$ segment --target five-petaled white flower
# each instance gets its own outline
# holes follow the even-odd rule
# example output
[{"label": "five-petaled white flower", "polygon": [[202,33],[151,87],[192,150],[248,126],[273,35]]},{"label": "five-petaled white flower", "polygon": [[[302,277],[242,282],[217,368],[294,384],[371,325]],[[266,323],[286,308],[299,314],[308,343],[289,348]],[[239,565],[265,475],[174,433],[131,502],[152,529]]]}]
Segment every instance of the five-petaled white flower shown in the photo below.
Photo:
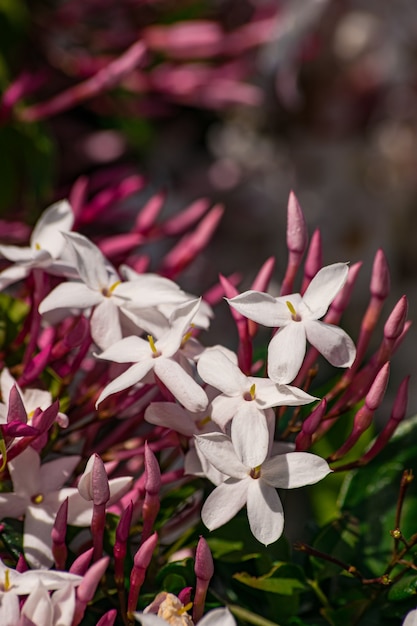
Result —
[{"label": "five-petaled white flower", "polygon": [[[266,545],[274,542],[282,535],[284,524],[283,508],[276,488],[290,489],[316,483],[332,471],[325,460],[316,455],[302,452],[291,452],[265,458],[255,467],[249,466],[242,461],[248,454],[240,454],[235,449],[231,439],[226,435],[217,433],[195,436],[196,444],[212,465],[229,477],[210,494],[203,506],[201,515],[204,524],[212,531],[230,520],[246,504],[249,523],[252,532],[256,539]],[[257,444],[256,440],[252,442],[254,448]]]},{"label": "five-petaled white flower", "polygon": [[[246,376],[239,368],[224,352],[216,348],[209,348],[199,358],[197,368],[199,374],[203,380],[223,392],[212,400],[211,419],[224,430],[228,422],[232,419],[231,430],[231,435],[237,452],[245,465],[256,466],[264,460],[269,448],[270,435],[265,413],[267,409],[278,406],[298,406],[315,401],[314,397],[295,387],[277,384],[268,378]],[[253,440],[257,440],[257,446],[252,446]]]},{"label": "five-petaled white flower", "polygon": [[139,382],[152,370],[172,394],[188,409],[194,411],[204,410],[208,403],[208,398],[204,391],[175,359],[194,316],[200,305],[200,299],[188,302],[177,309],[169,330],[156,341],[150,336],[145,340],[136,336],[127,337],[117,342],[102,353],[97,357],[119,363],[134,363],[127,370],[111,382],[104,388],[97,401],[97,405],[110,395],[128,388]]},{"label": "five-petaled white flower", "polygon": [[270,342],[268,348],[268,374],[271,379],[279,383],[289,383],[295,378],[301,367],[306,349],[306,339],[333,365],[339,367],[350,367],[354,360],[356,352],[354,344],[350,337],[339,327],[318,321],[327,311],[331,303],[346,282],[349,267],[344,263],[336,263],[321,269],[312,280],[303,296],[297,293],[275,298],[268,294],[255,291],[248,291],[228,300],[229,304],[241,314],[257,323],[279,329]]}]

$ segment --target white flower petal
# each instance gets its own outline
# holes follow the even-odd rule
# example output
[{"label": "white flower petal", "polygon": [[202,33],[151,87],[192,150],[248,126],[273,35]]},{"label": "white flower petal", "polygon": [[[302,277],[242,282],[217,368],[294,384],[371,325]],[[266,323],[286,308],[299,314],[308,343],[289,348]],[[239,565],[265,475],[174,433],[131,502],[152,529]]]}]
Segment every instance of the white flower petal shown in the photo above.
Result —
[{"label": "white flower petal", "polygon": [[29,268],[16,265],[14,265],[0,272],[0,291],[4,290],[8,286],[23,279],[27,276],[29,272]]},{"label": "white flower petal", "polygon": [[39,313],[42,315],[50,311],[58,309],[83,309],[92,307],[101,302],[103,297],[99,292],[91,290],[88,286],[79,282],[64,282],[53,289],[39,305]]},{"label": "white flower petal", "polygon": [[156,615],[149,613],[145,614],[142,612],[134,612],[134,618],[143,626],[166,626],[167,622],[161,618]]},{"label": "white flower petal", "polygon": [[19,623],[20,613],[20,607],[19,598],[17,594],[11,590],[7,593],[3,593],[1,598],[0,607],[0,623],[4,626],[15,626]]},{"label": "white flower petal", "polygon": [[146,360],[152,361],[153,360],[151,348],[149,342],[139,337],[133,335],[124,338],[97,355],[97,358],[103,359],[120,363],[137,363]]},{"label": "white flower petal", "polygon": [[152,402],[147,408],[144,416],[146,421],[152,424],[161,426],[172,429],[186,436],[191,436],[197,433],[198,429],[191,413],[174,402]]},{"label": "white flower petal", "polygon": [[231,428],[231,438],[238,457],[242,462],[244,466],[252,468],[262,464],[267,455],[269,446],[269,432],[266,418],[263,412],[258,409],[254,401],[247,401],[242,404],[239,410],[233,418]]},{"label": "white flower petal", "polygon": [[310,319],[319,319],[326,313],[331,303],[345,283],[348,275],[348,266],[344,263],[336,263],[322,268],[314,277],[305,291],[303,298],[303,304],[307,309]]},{"label": "white flower petal", "polygon": [[284,524],[284,518],[282,505],[278,495],[275,489],[267,484],[261,479],[251,479],[249,485],[247,495],[247,512],[249,523],[252,533],[257,540],[264,545],[268,545],[274,542],[282,535]]},{"label": "white flower petal", "polygon": [[202,521],[209,530],[215,530],[231,520],[246,503],[249,482],[253,479],[247,477],[242,480],[231,478],[214,489],[205,502],[202,509],[201,514]]},{"label": "white flower petal", "polygon": [[231,306],[242,315],[256,322],[269,327],[279,327],[288,323],[291,319],[291,314],[284,302],[279,301],[270,294],[249,290],[231,299],[226,299]]},{"label": "white flower petal", "polygon": [[80,456],[67,456],[58,458],[41,465],[39,472],[40,490],[43,494],[59,490],[70,477],[81,458]]},{"label": "white flower petal", "polygon": [[28,247],[22,247],[11,245],[0,245],[0,255],[10,261],[17,263],[31,263],[34,259],[35,255],[35,251]]},{"label": "white flower petal", "polygon": [[242,396],[231,397],[220,395],[215,398],[212,402],[212,409],[211,416],[213,421],[224,430],[227,424],[234,416],[245,401]]},{"label": "white flower petal", "polygon": [[113,394],[131,387],[141,381],[144,377],[152,368],[152,359],[147,360],[139,363],[136,363],[130,367],[123,373],[112,381],[104,388],[96,402],[96,407],[107,397]]},{"label": "white flower petal", "polygon": [[90,289],[100,291],[105,288],[109,288],[112,284],[118,280],[116,272],[105,258],[97,246],[91,242],[88,238],[78,233],[65,233],[64,237],[71,250],[76,268],[82,280]]},{"label": "white flower petal", "polygon": [[253,378],[253,384],[255,384],[255,401],[259,409],[263,409],[280,406],[297,406],[307,404],[318,399],[294,386],[278,384],[269,379]]},{"label": "white flower petal", "polygon": [[218,608],[210,611],[198,622],[198,626],[236,626],[236,622],[229,610],[226,608]]},{"label": "white flower petal", "polygon": [[190,411],[202,411],[208,406],[208,399],[206,394],[202,388],[194,380],[176,361],[162,357],[158,357],[154,363],[154,372],[158,377],[181,404]]},{"label": "white flower petal", "polygon": [[176,309],[169,319],[170,329],[160,337],[156,343],[157,349],[163,353],[167,357],[173,356],[179,349],[183,340],[184,336],[189,330],[193,319],[201,303],[201,298],[187,302]]},{"label": "white flower petal", "polygon": [[414,609],[407,614],[403,623],[402,622],[402,626],[417,626],[417,609]]},{"label": "white flower petal", "polygon": [[53,607],[53,620],[54,626],[71,626],[75,609],[75,590],[73,584],[67,584],[60,589],[54,592],[51,599]]},{"label": "white flower petal", "polygon": [[275,487],[289,489],[301,487],[307,485],[314,484],[320,481],[332,471],[326,461],[320,457],[311,453],[301,452],[288,452],[268,459],[262,466],[261,475],[263,480]]},{"label": "white flower petal", "polygon": [[22,607],[21,613],[30,619],[35,624],[42,624],[42,626],[53,626],[53,609],[51,600],[46,588],[39,579]]},{"label": "white flower petal", "polygon": [[53,563],[51,530],[52,530],[55,517],[44,507],[33,505],[26,509],[24,525],[24,536],[23,545],[25,558],[31,567],[39,569],[46,568],[50,568]]},{"label": "white flower petal", "polygon": [[127,493],[132,486],[132,478],[127,476],[128,477],[119,477],[109,480],[110,498],[107,504],[109,507],[118,502],[120,498]]},{"label": "white flower petal", "polygon": [[356,349],[352,340],[345,331],[336,326],[317,321],[307,321],[305,324],[305,330],[308,341],[335,367],[350,367],[355,359],[356,353]]},{"label": "white flower petal", "polygon": [[14,493],[2,493],[0,496],[0,519],[7,517],[18,518],[24,515],[27,506],[30,501],[28,495],[21,495]]},{"label": "white flower petal", "polygon": [[28,447],[15,458],[9,462],[8,466],[13,484],[14,492],[20,496],[28,496],[29,498],[41,492],[40,471],[40,456],[33,448]]},{"label": "white flower petal", "polygon": [[91,317],[91,334],[94,341],[99,348],[104,350],[122,339],[122,334],[119,317],[119,311],[112,298],[106,298],[95,308]]},{"label": "white flower petal", "polygon": [[233,362],[222,352],[215,348],[211,348],[204,351],[199,358],[197,368],[200,377],[207,383],[218,389],[227,396],[233,396],[244,393],[248,387],[247,378],[234,362]]},{"label": "white flower petal", "polygon": [[270,342],[268,348],[268,376],[275,382],[279,384],[287,384],[294,380],[300,369],[305,355],[306,347],[306,338],[303,322],[291,322],[276,333]]},{"label": "white flower petal", "polygon": [[247,477],[250,468],[243,465],[243,464],[237,456],[234,448],[231,439],[222,433],[209,433],[203,435],[195,436],[196,445],[200,451],[217,470],[228,476],[241,479]]},{"label": "white flower petal", "polygon": [[55,259],[59,256],[64,245],[64,240],[61,233],[68,231],[72,228],[74,220],[74,216],[70,205],[66,200],[62,200],[53,204],[44,211],[34,228],[30,240],[32,249],[38,245],[49,252]]}]

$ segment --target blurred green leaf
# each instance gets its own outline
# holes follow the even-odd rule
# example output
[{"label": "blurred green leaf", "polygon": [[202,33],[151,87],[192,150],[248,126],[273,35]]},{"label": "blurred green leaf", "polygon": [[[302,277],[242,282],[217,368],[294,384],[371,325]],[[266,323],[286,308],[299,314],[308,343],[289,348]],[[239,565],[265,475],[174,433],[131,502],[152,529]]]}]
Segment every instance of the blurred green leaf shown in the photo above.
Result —
[{"label": "blurred green leaf", "polygon": [[284,595],[290,595],[304,590],[308,588],[302,569],[296,565],[284,563],[279,563],[272,568],[271,571],[264,575],[259,577],[250,576],[247,572],[236,573],[233,578],[244,584],[253,588],[272,593]]}]

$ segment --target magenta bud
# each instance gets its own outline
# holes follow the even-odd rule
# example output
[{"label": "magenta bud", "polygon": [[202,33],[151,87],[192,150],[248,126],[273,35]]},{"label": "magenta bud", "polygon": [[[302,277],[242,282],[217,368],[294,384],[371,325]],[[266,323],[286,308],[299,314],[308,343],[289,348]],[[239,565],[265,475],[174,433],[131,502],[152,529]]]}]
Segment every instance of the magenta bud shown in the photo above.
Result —
[{"label": "magenta bud", "polygon": [[392,311],[387,320],[384,327],[384,336],[386,339],[393,340],[397,339],[401,334],[403,330],[407,315],[408,311],[408,301],[405,295],[400,298],[400,299]]},{"label": "magenta bud", "polygon": [[367,407],[371,411],[375,411],[380,405],[384,397],[386,389],[388,382],[390,370],[390,365],[388,361],[381,368],[375,378],[366,396],[365,403]]},{"label": "magenta bud", "polygon": [[212,555],[209,547],[205,539],[201,535],[196,550],[195,563],[194,570],[197,578],[206,581],[210,581],[214,573],[214,568]]},{"label": "magenta bud", "polygon": [[295,439],[296,451],[305,451],[311,446],[314,433],[316,432],[327,410],[327,401],[324,397],[303,423],[300,431]]},{"label": "magenta bud", "polygon": [[206,213],[210,205],[209,199],[201,198],[192,203],[190,206],[178,213],[173,217],[167,220],[161,225],[161,229],[165,236],[176,236],[181,234],[191,227],[195,223]]},{"label": "magenta bud", "polygon": [[158,461],[157,461],[156,457],[150,448],[147,442],[145,442],[144,458],[146,475],[145,488],[146,492],[153,495],[158,494],[161,486],[161,475]]},{"label": "magenta bud", "polygon": [[10,391],[9,395],[9,399],[7,417],[7,423],[17,421],[21,423],[26,424],[27,420],[27,413],[23,403],[23,401],[16,384],[14,384]]},{"label": "magenta bud", "polygon": [[59,508],[57,513],[51,533],[52,541],[52,553],[54,558],[56,569],[60,570],[64,570],[68,552],[66,544],[66,537],[68,513],[68,498],[66,498]]},{"label": "magenta bud", "polygon": [[404,379],[400,385],[394,401],[394,403],[390,419],[396,422],[400,422],[405,416],[408,400],[408,388],[409,384],[410,376],[409,376]]},{"label": "magenta bud", "polygon": [[158,534],[155,532],[140,546],[134,557],[134,565],[131,572],[130,579],[130,586],[128,598],[128,616],[132,615],[136,608],[140,590],[144,581],[147,569],[151,561],[153,553],[156,547],[158,540]]},{"label": "magenta bud", "polygon": [[128,505],[123,511],[116,529],[116,542],[120,542],[122,543],[126,542],[129,536],[130,528],[132,519],[133,509],[133,503],[131,500]]},{"label": "magenta bud", "polygon": [[308,235],[305,221],[303,213],[296,197],[293,191],[291,191],[289,197],[287,211],[287,246],[289,251],[301,255],[305,252],[308,241]]},{"label": "magenta bud", "polygon": [[341,315],[347,307],[360,270],[362,266],[362,262],[357,262],[349,267],[347,280],[343,287],[332,302],[328,313],[325,319],[326,323],[335,323],[339,321]]},{"label": "magenta bud", "polygon": [[137,568],[146,570],[150,563],[152,556],[157,544],[158,540],[158,536],[156,532],[154,532],[139,548],[136,553],[134,557],[134,567]]},{"label": "magenta bud", "polygon": [[[252,284],[251,289],[256,291],[260,291],[262,292],[266,291],[269,285],[271,278],[273,272],[275,267],[275,258],[270,256],[265,262],[260,269]],[[232,295],[228,297],[233,297]]]},{"label": "magenta bud", "polygon": [[90,565],[93,556],[94,548],[90,548],[75,559],[69,570],[69,572],[77,575],[84,576],[88,569]]},{"label": "magenta bud", "polygon": [[116,609],[112,609],[108,611],[99,619],[99,620],[96,624],[96,626],[113,626],[117,616],[117,611]]},{"label": "magenta bud", "polygon": [[305,284],[303,292],[312,279],[322,267],[322,243],[320,230],[316,229],[312,235],[304,266],[304,282]]},{"label": "magenta bud", "polygon": [[81,496],[88,501],[92,501],[97,506],[106,504],[110,498],[110,492],[108,479],[104,464],[101,458],[98,454],[93,454],[88,461],[85,469],[78,483],[78,489]]},{"label": "magenta bud", "polygon": [[190,587],[186,587],[181,590],[178,594],[178,598],[180,601],[184,606],[190,603],[191,599],[191,594],[193,589],[190,585]]},{"label": "magenta bud", "polygon": [[24,573],[24,572],[29,570],[28,564],[27,563],[23,554],[20,554],[16,565],[16,571],[20,573]]},{"label": "magenta bud", "polygon": [[134,230],[140,233],[146,233],[153,227],[166,199],[166,193],[163,191],[160,192],[151,197],[140,211],[136,219]]},{"label": "magenta bud", "polygon": [[370,291],[373,296],[384,300],[388,295],[390,290],[390,273],[385,255],[382,249],[378,249],[374,261],[370,285]]},{"label": "magenta bud", "polygon": [[86,604],[92,600],[97,587],[107,568],[109,561],[109,557],[103,557],[89,568],[85,574],[80,584],[76,590],[76,595],[78,600]]}]

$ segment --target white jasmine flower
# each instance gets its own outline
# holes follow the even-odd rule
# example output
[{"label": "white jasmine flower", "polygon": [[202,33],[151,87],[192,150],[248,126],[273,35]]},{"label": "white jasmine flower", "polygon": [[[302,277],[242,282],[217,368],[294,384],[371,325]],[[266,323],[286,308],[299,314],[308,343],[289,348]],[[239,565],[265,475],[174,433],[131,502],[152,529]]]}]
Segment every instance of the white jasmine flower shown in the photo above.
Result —
[{"label": "white jasmine flower", "polygon": [[148,335],[148,341],[136,336],[127,337],[117,342],[97,357],[119,363],[134,363],[127,370],[111,382],[104,388],[97,401],[97,405],[110,395],[128,388],[138,383],[151,371],[156,375],[169,390],[187,409],[197,411],[202,410],[208,405],[208,400],[204,391],[175,359],[200,303],[200,300],[194,300],[177,309],[169,330],[156,341]]},{"label": "white jasmine flower", "polygon": [[[223,392],[213,399],[211,417],[223,430],[231,419],[231,435],[238,454],[243,455],[242,460],[246,465],[255,466],[264,460],[268,450],[270,437],[265,414],[266,409],[282,405],[295,406],[306,404],[316,399],[298,388],[285,385],[280,385],[267,378],[246,376],[232,360],[222,351],[216,348],[206,349],[199,358],[197,368],[199,374],[203,380]],[[252,446],[254,439],[258,440],[256,447]]]},{"label": "white jasmine flower", "polygon": [[72,209],[66,199],[54,204],[44,211],[33,230],[28,248],[11,245],[0,245],[0,255],[15,264],[0,273],[0,290],[26,277],[33,268],[41,268],[53,274],[64,274],[72,272],[72,267],[62,256],[65,244],[62,233],[71,230],[74,220]]},{"label": "white jasmine flower", "polygon": [[331,303],[346,282],[349,268],[343,262],[323,267],[312,280],[303,296],[297,293],[275,298],[268,294],[255,291],[248,291],[228,300],[229,304],[241,314],[257,323],[279,329],[270,342],[268,349],[268,375],[278,383],[289,383],[295,378],[302,364],[306,350],[306,339],[333,365],[339,367],[350,367],[354,360],[356,352],[354,344],[350,337],[339,327],[318,321],[327,311]]},{"label": "white jasmine flower", "polygon": [[[201,515],[203,523],[212,531],[230,520],[246,504],[249,523],[252,532],[256,539],[265,545],[272,543],[280,537],[283,531],[284,521],[283,507],[275,488],[291,489],[315,483],[324,478],[331,471],[326,461],[313,454],[301,452],[291,452],[265,458],[255,467],[250,467],[242,461],[250,455],[246,452],[240,454],[234,447],[231,439],[223,434],[213,433],[195,437],[197,446],[215,468],[229,477],[210,494],[203,506]],[[252,447],[257,448],[257,441],[253,440]]]},{"label": "white jasmine flower", "polygon": [[[31,567],[48,568],[53,564],[51,532],[59,506],[68,496],[68,523],[78,526],[90,526],[93,506],[81,496],[77,488],[63,487],[73,472],[80,459],[78,456],[61,457],[41,465],[39,453],[29,447],[7,464],[13,484],[13,493],[0,493],[0,519],[7,517],[19,518],[24,515],[24,529],[23,546],[25,556]],[[109,481],[110,492],[113,499],[108,502],[113,502],[124,493],[131,479],[126,478],[121,484],[121,478]]]},{"label": "white jasmine flower", "polygon": [[[194,626],[194,623],[186,611],[191,608],[191,604],[184,606],[182,602],[173,594],[165,592],[161,592],[155,599],[153,603],[146,608],[144,612],[135,612],[133,617],[144,626],[164,626],[168,623],[172,626]],[[228,609],[222,608],[211,610],[198,623],[199,626],[236,626],[236,622]]]},{"label": "white jasmine flower", "polygon": [[402,624],[402,626],[417,626],[417,609],[414,609],[408,613],[405,618]]},{"label": "white jasmine flower", "polygon": [[75,609],[75,591],[74,586],[68,583],[50,595],[40,578],[36,585],[25,602],[21,610],[21,614],[28,618],[37,626],[71,626]]}]

